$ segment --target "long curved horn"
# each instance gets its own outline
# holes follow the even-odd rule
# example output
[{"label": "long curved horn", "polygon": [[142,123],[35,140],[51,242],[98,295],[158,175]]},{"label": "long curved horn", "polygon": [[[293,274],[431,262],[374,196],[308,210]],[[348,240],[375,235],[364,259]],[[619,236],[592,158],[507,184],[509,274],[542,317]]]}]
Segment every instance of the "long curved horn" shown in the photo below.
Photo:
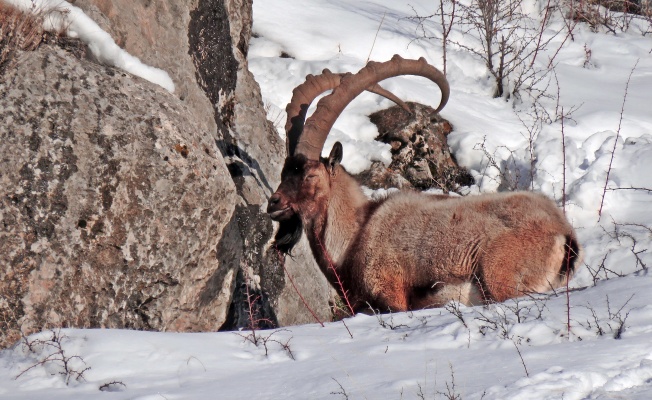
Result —
[{"label": "long curved horn", "polygon": [[[313,100],[321,94],[340,85],[342,79],[353,74],[347,73],[332,73],[329,69],[324,69],[320,75],[307,75],[305,82],[298,86],[294,89],[291,101],[286,108],[287,120],[285,128],[286,132],[286,149],[288,155],[293,155],[297,144],[302,134],[308,109]],[[408,112],[411,113],[409,107],[399,98],[376,83],[374,83],[363,89],[382,96],[394,102]]]},{"label": "long curved horn", "polygon": [[370,62],[356,74],[342,77],[340,83],[336,86],[331,94],[323,98],[318,102],[316,112],[306,121],[296,145],[295,153],[304,155],[309,159],[318,160],[327,136],[335,121],[347,105],[365,89],[385,79],[401,75],[415,75],[425,77],[437,84],[441,91],[441,101],[436,111],[439,112],[447,103],[450,93],[449,85],[444,74],[434,67],[428,64],[424,58],[417,60],[404,59],[398,55],[394,55],[391,60],[383,63]]}]

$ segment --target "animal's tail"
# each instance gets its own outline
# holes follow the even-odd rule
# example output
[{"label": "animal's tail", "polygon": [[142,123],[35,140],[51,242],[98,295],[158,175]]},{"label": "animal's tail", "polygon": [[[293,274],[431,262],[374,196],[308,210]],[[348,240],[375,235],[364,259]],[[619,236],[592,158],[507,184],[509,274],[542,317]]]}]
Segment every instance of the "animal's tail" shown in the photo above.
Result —
[{"label": "animal's tail", "polygon": [[564,252],[564,257],[559,272],[560,281],[565,282],[573,276],[582,259],[582,252],[577,240],[574,236],[568,235],[565,237]]}]

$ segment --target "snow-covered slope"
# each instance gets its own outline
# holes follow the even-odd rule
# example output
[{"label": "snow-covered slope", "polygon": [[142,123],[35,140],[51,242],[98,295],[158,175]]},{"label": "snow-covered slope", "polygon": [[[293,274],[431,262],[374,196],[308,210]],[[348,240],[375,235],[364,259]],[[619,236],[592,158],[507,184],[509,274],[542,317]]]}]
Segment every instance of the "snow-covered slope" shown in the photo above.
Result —
[{"label": "snow-covered slope", "polygon": [[[558,399],[611,398],[652,399],[652,277],[641,274],[600,282],[595,286],[571,293],[571,339],[566,334],[567,312],[565,295],[511,301],[486,308],[453,307],[376,317],[360,315],[342,322],[329,323],[323,328],[316,324],[255,333],[267,340],[267,355],[263,343],[257,347],[246,339],[250,332],[184,334],[105,330],[61,330],[66,357],[81,355],[86,364],[71,359],[71,370],[79,371],[89,366],[81,383],[72,378],[68,387],[55,362],[38,366],[15,378],[51,351],[33,354],[20,345],[3,352],[0,358],[0,399],[85,399],[98,397],[116,399],[344,399],[344,395],[332,394],[343,391],[352,399],[420,399],[420,392],[428,399],[447,398],[437,392],[447,393],[447,387],[463,399]],[[102,393],[99,386],[118,381],[108,387],[113,393]],[[52,333],[45,332],[29,339],[49,339]],[[621,339],[613,339],[624,319]]]},{"label": "snow-covered slope", "polygon": [[[641,36],[636,29],[618,35],[591,32],[584,24],[575,27],[573,41],[559,34],[539,57],[536,65],[543,67],[563,43],[555,59],[555,80],[548,86],[551,96],[540,103],[551,115],[572,111],[561,127],[561,120],[547,124],[530,137],[529,102],[491,98],[493,84],[481,61],[458,47],[449,48],[448,75],[452,90],[450,102],[441,114],[455,126],[449,140],[458,161],[472,170],[478,184],[468,192],[495,191],[517,172],[527,175],[531,161],[535,167],[532,186],[561,202],[565,187],[565,208],[585,249],[585,264],[570,283],[571,289],[484,307],[469,308],[458,306],[376,317],[363,315],[333,323],[292,327],[278,331],[190,334],[156,333],[109,330],[57,330],[71,372],[91,367],[78,382],[72,375],[68,387],[59,362],[37,363],[53,351],[51,331],[30,337],[35,353],[21,344],[0,353],[0,399],[84,399],[97,397],[117,399],[345,399],[482,399],[652,399],[652,220],[652,38]],[[397,53],[407,58],[423,57],[441,68],[441,47],[437,40],[416,40],[423,31],[410,16],[432,14],[433,1],[417,0],[408,4],[390,0],[305,0],[300,4],[287,0],[265,0],[254,2],[254,37],[249,54],[250,66],[261,86],[270,117],[281,128],[285,121],[281,111],[304,76],[328,68],[334,71],[358,71],[368,58],[382,62]],[[336,124],[324,151],[337,139],[344,144],[344,165],[354,173],[365,169],[372,160],[390,161],[389,147],[372,141],[378,132],[366,116],[389,105],[389,101],[364,93],[348,107]],[[383,85],[402,98],[436,106],[440,100],[436,87],[419,78],[404,77],[387,81]],[[556,14],[545,34],[550,36],[564,25]],[[515,166],[507,176],[489,165],[488,153],[498,166]],[[431,19],[423,25],[430,36],[442,29]],[[472,40],[457,32],[457,41]],[[534,11],[539,6],[533,1],[526,2]]]}]

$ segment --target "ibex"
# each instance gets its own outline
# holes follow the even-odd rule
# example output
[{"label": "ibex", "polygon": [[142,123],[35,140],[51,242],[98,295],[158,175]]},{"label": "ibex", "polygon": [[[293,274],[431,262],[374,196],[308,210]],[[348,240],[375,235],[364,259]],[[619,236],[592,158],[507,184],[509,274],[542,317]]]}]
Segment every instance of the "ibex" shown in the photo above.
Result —
[{"label": "ibex", "polygon": [[[350,311],[358,311],[370,305],[381,310],[401,311],[441,306],[452,299],[469,305],[492,301],[501,301],[530,292],[542,292],[565,284],[578,266],[580,249],[573,229],[553,201],[542,195],[529,192],[513,192],[460,197],[436,196],[411,192],[399,192],[379,201],[369,200],[353,177],[340,164],[343,155],[342,144],[335,143],[328,158],[321,158],[322,147],[333,124],[345,107],[365,89],[385,96],[404,106],[403,102],[376,84],[384,79],[401,75],[415,75],[428,78],[438,85],[442,94],[438,111],[443,108],[449,98],[449,86],[444,75],[423,59],[407,60],[395,55],[390,61],[382,63],[371,62],[356,74],[334,74],[327,70],[317,76],[307,76],[306,81],[295,89],[287,110],[287,156],[281,175],[281,184],[269,200],[267,211],[272,219],[280,223],[274,242],[280,251],[288,253],[301,237],[302,228],[306,234],[316,261],[330,282],[349,303]],[[332,93],[322,98],[312,116],[306,120],[308,106],[320,94],[332,88]]]}]

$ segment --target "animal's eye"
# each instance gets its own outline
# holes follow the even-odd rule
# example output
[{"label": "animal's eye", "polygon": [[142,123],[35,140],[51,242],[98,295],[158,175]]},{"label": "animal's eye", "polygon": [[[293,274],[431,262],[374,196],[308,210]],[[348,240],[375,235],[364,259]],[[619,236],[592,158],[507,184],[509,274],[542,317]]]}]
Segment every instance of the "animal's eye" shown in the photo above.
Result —
[{"label": "animal's eye", "polygon": [[309,174],[311,175],[307,175],[306,178],[307,180],[317,177],[317,175],[315,174]]}]

